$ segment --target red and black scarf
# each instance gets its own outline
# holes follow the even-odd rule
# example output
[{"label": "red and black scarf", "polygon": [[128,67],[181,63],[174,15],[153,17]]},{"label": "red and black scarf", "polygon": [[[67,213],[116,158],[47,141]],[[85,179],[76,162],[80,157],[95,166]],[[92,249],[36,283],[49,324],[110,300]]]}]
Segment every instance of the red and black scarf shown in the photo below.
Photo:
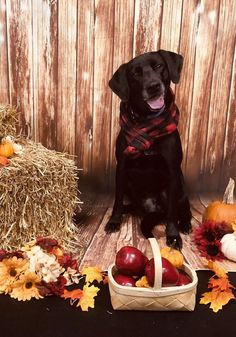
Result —
[{"label": "red and black scarf", "polygon": [[179,117],[179,112],[178,108],[175,103],[175,97],[172,90],[170,88],[167,93],[167,104],[164,109],[162,113],[159,115],[141,122],[132,114],[132,110],[129,104],[121,101],[120,118],[120,124],[122,131],[123,131],[128,145],[124,152],[126,156],[138,157],[141,155],[151,147],[156,139],[171,133],[175,131],[177,128]]}]

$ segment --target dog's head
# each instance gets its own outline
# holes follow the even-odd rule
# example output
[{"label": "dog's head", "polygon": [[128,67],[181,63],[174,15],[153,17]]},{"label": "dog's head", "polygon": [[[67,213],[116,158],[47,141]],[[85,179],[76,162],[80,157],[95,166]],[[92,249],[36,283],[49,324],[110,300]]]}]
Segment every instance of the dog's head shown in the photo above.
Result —
[{"label": "dog's head", "polygon": [[129,101],[135,110],[148,111],[155,111],[159,109],[163,106],[166,93],[171,81],[178,84],[183,63],[183,58],[181,55],[168,51],[160,50],[156,52],[149,52],[136,57],[127,63],[120,66],[109,82],[110,89],[120,97],[122,101]]}]

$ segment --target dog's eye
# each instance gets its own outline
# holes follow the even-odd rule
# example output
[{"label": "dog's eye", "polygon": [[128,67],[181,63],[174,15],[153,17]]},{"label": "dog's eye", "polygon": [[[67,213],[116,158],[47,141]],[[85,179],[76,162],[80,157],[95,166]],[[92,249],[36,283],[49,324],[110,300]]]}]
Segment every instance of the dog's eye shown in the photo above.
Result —
[{"label": "dog's eye", "polygon": [[160,68],[161,68],[161,64],[155,64],[151,67],[155,70],[156,70]]}]

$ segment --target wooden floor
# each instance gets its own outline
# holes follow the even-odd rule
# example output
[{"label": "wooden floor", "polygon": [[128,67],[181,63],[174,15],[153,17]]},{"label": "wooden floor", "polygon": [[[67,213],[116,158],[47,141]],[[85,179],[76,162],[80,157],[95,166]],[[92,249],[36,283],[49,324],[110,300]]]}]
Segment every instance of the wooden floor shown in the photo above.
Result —
[{"label": "wooden floor", "polygon": [[[105,233],[104,228],[112,212],[113,200],[113,196],[106,194],[89,193],[85,197],[82,193],[81,198],[84,202],[82,206],[82,212],[78,215],[76,220],[79,231],[80,250],[78,253],[80,268],[87,265],[100,267],[105,271],[110,264],[114,263],[116,253],[122,246],[129,245],[137,247],[144,252],[146,248],[147,241],[142,235],[139,228],[140,218],[129,215],[124,216],[120,231],[109,235]],[[183,253],[188,263],[197,270],[207,269],[205,265],[205,260],[199,256],[198,250],[193,244],[191,235],[182,235],[183,243]],[[192,225],[197,226],[201,220],[203,211],[209,202],[216,199],[215,195],[207,196],[194,196],[190,198],[191,207],[193,216]],[[154,235],[158,240],[160,246],[165,245],[165,226],[159,225],[154,228]],[[236,271],[236,263],[226,261],[221,264],[229,271]]]}]

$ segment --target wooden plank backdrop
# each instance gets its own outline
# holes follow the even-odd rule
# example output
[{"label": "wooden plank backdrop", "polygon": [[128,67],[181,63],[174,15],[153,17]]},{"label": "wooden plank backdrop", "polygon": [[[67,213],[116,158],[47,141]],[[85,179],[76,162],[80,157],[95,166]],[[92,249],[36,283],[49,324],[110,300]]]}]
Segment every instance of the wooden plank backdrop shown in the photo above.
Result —
[{"label": "wooden plank backdrop", "polygon": [[190,190],[223,190],[230,176],[236,180],[236,71],[235,67],[236,15],[236,0],[0,0],[0,102],[18,105],[20,111],[23,132],[48,147],[75,155],[79,167],[83,169],[84,176],[91,178],[95,177],[104,187],[111,186],[114,181],[115,158],[114,153],[115,140],[119,129],[119,100],[108,87],[108,81],[119,65],[144,52],[156,50],[160,48],[180,53],[184,56],[184,64],[180,84],[174,87],[177,102],[181,111],[180,130],[184,153],[183,168]]}]

